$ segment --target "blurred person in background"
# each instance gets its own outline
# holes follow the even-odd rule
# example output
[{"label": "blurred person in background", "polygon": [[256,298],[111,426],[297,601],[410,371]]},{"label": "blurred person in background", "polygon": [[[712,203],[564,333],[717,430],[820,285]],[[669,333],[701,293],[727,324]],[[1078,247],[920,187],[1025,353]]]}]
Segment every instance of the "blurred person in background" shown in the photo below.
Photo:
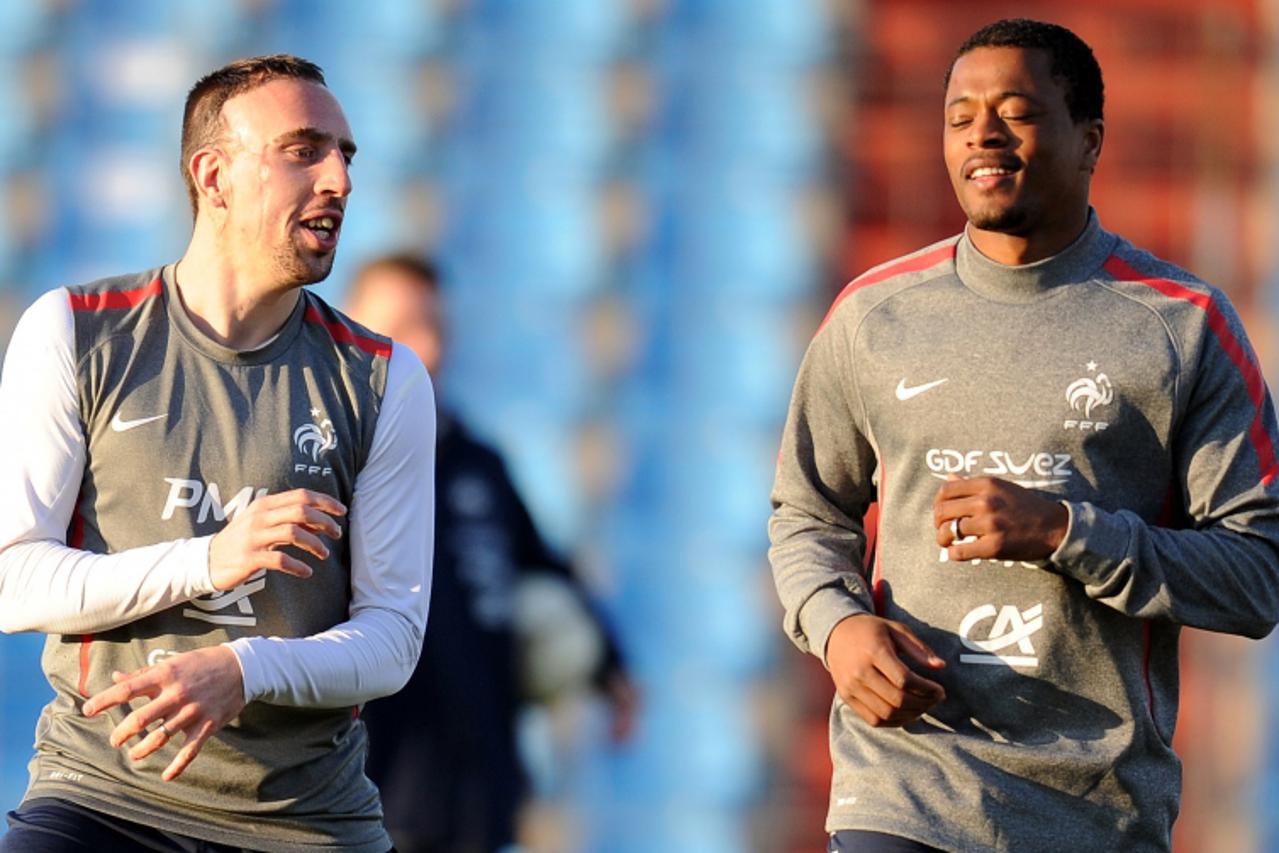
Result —
[{"label": "blurred person in background", "polygon": [[[631,731],[638,698],[612,636],[567,563],[543,542],[498,453],[472,435],[456,416],[442,408],[438,411],[434,583],[428,628],[419,665],[403,691],[369,705],[364,714],[371,735],[367,772],[381,789],[388,828],[401,853],[488,853],[510,847],[517,841],[517,816],[528,786],[517,742],[517,716],[526,701],[553,699],[579,679],[591,681],[610,702],[613,739],[623,741]],[[410,253],[373,258],[356,272],[345,305],[353,319],[413,349],[438,384],[446,347],[439,272],[432,261]]]},{"label": "blurred person in background", "polygon": [[[960,47],[946,77],[943,156],[968,227],[962,234],[876,268],[845,288],[811,342],[794,389],[774,483],[770,555],[790,637],[826,664],[836,689],[829,730],[834,773],[827,823],[830,851],[1169,849],[1180,796],[1180,763],[1171,746],[1178,705],[1178,641],[1181,625],[1262,638],[1279,618],[1279,441],[1271,399],[1235,310],[1223,293],[1104,229],[1088,195],[1104,138],[1102,75],[1089,46],[1063,27],[1018,18],[987,25]],[[877,550],[864,570],[867,506],[879,503]]]},{"label": "blurred person in background", "polygon": [[0,629],[48,633],[42,666],[56,694],[39,719],[28,791],[0,848],[20,851],[389,850],[376,788],[361,770],[367,741],[358,706],[400,688],[416,663],[429,602],[434,404],[429,376],[413,353],[350,322],[302,286],[325,279],[331,269],[351,185],[352,131],[316,64],[277,54],[237,61],[202,78],[189,93],[183,118],[181,164],[195,220],[189,246],[177,264],[48,292],[24,314],[9,346],[0,391],[4,451],[0,468]]}]

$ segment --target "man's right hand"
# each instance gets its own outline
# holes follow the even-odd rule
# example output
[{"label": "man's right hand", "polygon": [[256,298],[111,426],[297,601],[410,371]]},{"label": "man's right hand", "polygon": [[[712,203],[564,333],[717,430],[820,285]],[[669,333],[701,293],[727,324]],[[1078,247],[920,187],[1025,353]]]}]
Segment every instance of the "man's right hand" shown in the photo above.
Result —
[{"label": "man's right hand", "polygon": [[333,497],[305,489],[262,496],[243,509],[211,540],[209,547],[210,576],[217,590],[230,590],[261,570],[279,571],[302,578],[310,577],[312,569],[300,560],[281,551],[283,546],[294,546],[323,560],[329,553],[329,548],[318,536],[339,539],[342,531],[334,517],[346,514],[347,508]]},{"label": "man's right hand", "polygon": [[903,661],[903,657],[928,669],[940,669],[946,664],[905,625],[869,614],[856,614],[838,622],[827,642],[827,663],[836,688],[843,701],[871,727],[899,727],[913,722],[946,697],[941,685],[914,672]]}]

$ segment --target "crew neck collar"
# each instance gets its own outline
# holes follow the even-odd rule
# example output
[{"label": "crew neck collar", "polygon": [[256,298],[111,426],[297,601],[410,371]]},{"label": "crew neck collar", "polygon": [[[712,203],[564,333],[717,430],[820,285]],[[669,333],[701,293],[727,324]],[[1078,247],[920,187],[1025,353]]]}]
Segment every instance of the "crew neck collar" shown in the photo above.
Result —
[{"label": "crew neck collar", "polygon": [[1072,243],[1056,255],[1025,265],[1005,265],[988,258],[973,244],[967,226],[959,241],[956,252],[956,271],[962,282],[973,291],[997,301],[1010,302],[1033,301],[1047,296],[1060,286],[1087,280],[1098,270],[1113,251],[1117,237],[1102,228],[1095,210],[1090,208],[1087,222],[1083,231]]},{"label": "crew neck collar", "polygon": [[301,293],[296,306],[278,332],[267,341],[255,348],[247,350],[237,350],[226,346],[210,338],[195,325],[182,301],[176,285],[175,264],[164,266],[161,272],[167,313],[172,325],[193,348],[216,361],[233,365],[253,365],[271,362],[290,346],[302,325],[306,292]]}]

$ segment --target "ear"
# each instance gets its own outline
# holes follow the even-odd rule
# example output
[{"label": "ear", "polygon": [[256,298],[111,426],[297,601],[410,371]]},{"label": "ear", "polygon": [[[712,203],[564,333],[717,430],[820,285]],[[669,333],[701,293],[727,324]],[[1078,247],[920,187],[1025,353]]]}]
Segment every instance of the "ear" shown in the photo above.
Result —
[{"label": "ear", "polygon": [[1090,174],[1095,171],[1102,149],[1104,138],[1104,121],[1100,119],[1095,119],[1085,122],[1084,135],[1084,147],[1082,168]]},{"label": "ear", "polygon": [[206,203],[215,208],[224,208],[226,204],[224,197],[225,185],[224,158],[222,152],[214,148],[205,147],[197,150],[190,159],[188,168],[198,195]]}]

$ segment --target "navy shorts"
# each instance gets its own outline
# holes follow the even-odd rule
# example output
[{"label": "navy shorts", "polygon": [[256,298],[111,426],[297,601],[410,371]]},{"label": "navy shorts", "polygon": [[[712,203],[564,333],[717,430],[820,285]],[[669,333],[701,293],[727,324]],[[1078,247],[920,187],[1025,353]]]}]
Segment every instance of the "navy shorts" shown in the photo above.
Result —
[{"label": "navy shorts", "polygon": [[0,840],[0,853],[131,853],[139,851],[155,851],[159,853],[247,853],[245,848],[201,840],[154,828],[109,815],[58,798],[37,798],[25,802],[16,810],[8,813],[9,831]]},{"label": "navy shorts", "polygon": [[829,853],[944,853],[938,849],[913,840],[893,835],[861,830],[844,830],[832,834],[827,849]]}]

